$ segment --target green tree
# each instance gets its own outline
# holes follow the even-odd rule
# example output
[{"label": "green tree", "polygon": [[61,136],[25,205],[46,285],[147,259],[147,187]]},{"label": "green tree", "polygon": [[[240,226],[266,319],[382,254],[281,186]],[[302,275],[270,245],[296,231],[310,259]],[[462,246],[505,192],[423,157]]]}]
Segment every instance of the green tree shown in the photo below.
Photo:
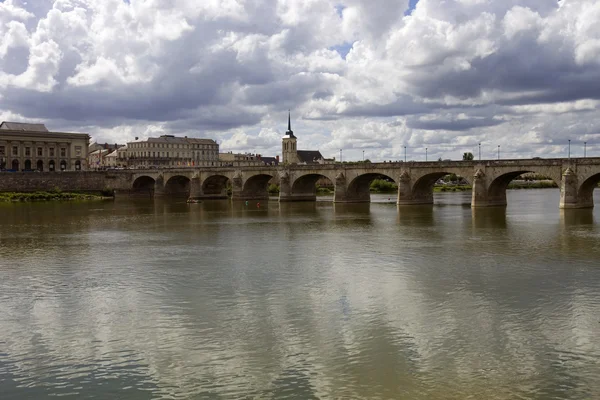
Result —
[{"label": "green tree", "polygon": [[463,160],[468,161],[472,161],[474,158],[473,153],[469,152],[465,152],[463,155]]}]

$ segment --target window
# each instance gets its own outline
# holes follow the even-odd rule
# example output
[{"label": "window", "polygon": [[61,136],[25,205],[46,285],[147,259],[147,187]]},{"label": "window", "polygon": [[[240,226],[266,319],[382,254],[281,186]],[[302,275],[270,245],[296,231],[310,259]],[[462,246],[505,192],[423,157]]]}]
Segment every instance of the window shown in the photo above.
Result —
[{"label": "window", "polygon": [[18,146],[13,146],[12,149],[12,155],[14,156],[18,156]]},{"label": "window", "polygon": [[81,155],[82,147],[80,146],[75,146],[75,153],[76,157],[80,157]]},{"label": "window", "polygon": [[25,156],[31,156],[31,148],[29,147],[25,147]]},{"label": "window", "polygon": [[60,151],[60,156],[62,157],[66,157],[66,148],[61,148]]},{"label": "window", "polygon": [[54,157],[55,155],[54,148],[50,148],[49,151],[49,155],[50,157]]},{"label": "window", "polygon": [[5,146],[0,146],[0,156],[4,156],[5,154]]},{"label": "window", "polygon": [[37,156],[39,157],[43,156],[43,149],[42,147],[38,147],[37,150]]}]

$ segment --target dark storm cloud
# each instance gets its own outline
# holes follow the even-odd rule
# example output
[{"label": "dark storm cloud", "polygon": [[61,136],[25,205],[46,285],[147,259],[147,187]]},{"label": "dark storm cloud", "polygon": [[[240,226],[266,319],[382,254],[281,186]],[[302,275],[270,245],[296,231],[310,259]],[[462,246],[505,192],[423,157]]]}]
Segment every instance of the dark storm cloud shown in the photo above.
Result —
[{"label": "dark storm cloud", "polygon": [[426,120],[415,118],[408,118],[406,123],[409,128],[427,130],[465,131],[474,128],[489,127],[499,125],[505,122],[504,120],[489,118],[476,118],[458,119],[446,120],[442,119]]},{"label": "dark storm cloud", "polygon": [[495,53],[483,58],[477,58],[472,61],[469,69],[461,71],[447,70],[437,65],[415,69],[408,75],[412,93],[420,97],[431,99],[438,99],[444,96],[451,96],[461,99],[470,99],[479,97],[485,92],[497,91],[506,95],[510,99],[498,99],[497,104],[514,105],[549,103],[600,98],[600,68],[594,64],[580,65],[576,64],[571,54],[563,54],[551,45],[540,45],[532,38],[525,37],[515,41]]},{"label": "dark storm cloud", "polygon": [[381,117],[402,116],[427,113],[436,107],[432,105],[428,105],[416,103],[412,97],[405,95],[399,94],[397,100],[391,103],[381,105],[377,104],[361,104],[359,105],[351,104],[341,115],[356,117]]}]

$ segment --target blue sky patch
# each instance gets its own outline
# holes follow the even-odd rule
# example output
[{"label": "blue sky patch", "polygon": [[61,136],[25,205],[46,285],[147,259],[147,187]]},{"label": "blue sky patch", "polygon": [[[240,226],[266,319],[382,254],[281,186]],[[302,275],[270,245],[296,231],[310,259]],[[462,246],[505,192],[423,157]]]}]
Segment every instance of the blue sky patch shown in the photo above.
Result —
[{"label": "blue sky patch", "polygon": [[404,14],[407,15],[411,15],[417,4],[419,0],[410,0],[409,3],[409,7],[405,12]]},{"label": "blue sky patch", "polygon": [[330,47],[330,50],[333,50],[338,52],[343,59],[346,59],[346,57],[353,45],[353,43],[352,43],[347,42],[340,45],[338,45]]}]

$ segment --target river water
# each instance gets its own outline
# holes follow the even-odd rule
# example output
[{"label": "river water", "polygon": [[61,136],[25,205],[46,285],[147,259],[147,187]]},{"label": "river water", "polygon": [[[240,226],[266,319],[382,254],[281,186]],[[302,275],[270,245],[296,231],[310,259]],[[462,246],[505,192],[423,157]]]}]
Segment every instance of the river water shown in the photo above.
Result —
[{"label": "river water", "polygon": [[182,201],[128,201],[16,204],[0,204],[0,399],[42,399],[50,397],[113,399],[309,399],[314,398],[383,399],[600,399],[600,209],[560,211],[558,189],[509,191],[507,208],[470,210],[468,193],[437,193],[435,206],[398,208],[387,195],[375,196],[371,205],[336,205],[326,202],[286,204],[233,204],[217,201],[189,205]]}]

